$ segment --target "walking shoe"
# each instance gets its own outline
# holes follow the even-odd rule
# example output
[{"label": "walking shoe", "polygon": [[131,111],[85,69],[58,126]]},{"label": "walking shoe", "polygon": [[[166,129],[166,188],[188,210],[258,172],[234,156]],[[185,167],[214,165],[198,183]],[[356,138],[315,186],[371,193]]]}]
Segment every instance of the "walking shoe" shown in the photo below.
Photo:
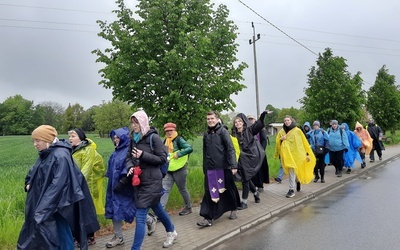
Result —
[{"label": "walking shoe", "polygon": [[349,167],[347,170],[347,174],[350,174],[351,173],[351,169]]},{"label": "walking shoe", "polygon": [[234,220],[237,219],[237,215],[236,210],[232,210],[230,215],[229,218],[230,220]]},{"label": "walking shoe", "polygon": [[380,162],[382,159],[382,157],[379,157]]},{"label": "walking shoe", "polygon": [[212,220],[209,220],[204,218],[202,221],[197,222],[197,225],[201,227],[208,227],[212,226]]},{"label": "walking shoe", "polygon": [[254,193],[255,203],[260,203],[259,192],[260,191],[258,191]]},{"label": "walking shoe", "polygon": [[179,211],[179,215],[182,216],[187,215],[191,213],[192,213],[192,208],[189,208],[185,207],[180,213]]},{"label": "walking shoe", "polygon": [[338,171],[337,177],[342,177],[342,171]]},{"label": "walking shoe", "polygon": [[148,236],[151,236],[156,230],[157,218],[151,214],[149,212],[148,217],[146,220],[146,222],[148,233],[147,231]]},{"label": "walking shoe", "polygon": [[299,181],[297,181],[296,186],[297,193],[298,192],[302,191],[301,190],[301,185]]},{"label": "walking shoe", "polygon": [[88,246],[96,244],[96,242],[95,237],[88,237],[87,241],[89,242],[87,242]]},{"label": "walking shoe", "polygon": [[118,245],[120,245],[124,244],[124,241],[122,237],[119,237],[115,235],[110,241],[106,243],[106,247],[108,248],[112,248]]},{"label": "walking shoe", "polygon": [[374,160],[370,160],[371,163],[375,161]]},{"label": "walking shoe", "polygon": [[325,183],[325,181],[323,177],[321,177],[321,183]]},{"label": "walking shoe", "polygon": [[260,187],[256,190],[260,193],[264,191],[263,187]]},{"label": "walking shoe", "polygon": [[361,167],[362,169],[366,167],[366,163],[365,162],[361,164]]},{"label": "walking shoe", "polygon": [[248,207],[247,203],[241,202],[241,204],[238,208],[238,210],[241,210],[249,208]]},{"label": "walking shoe", "polygon": [[275,176],[274,180],[279,183],[283,182],[282,181],[280,178],[276,177]]},{"label": "walking shoe", "polygon": [[295,194],[294,190],[290,189],[287,194],[286,196],[287,198],[291,198],[295,196]]},{"label": "walking shoe", "polygon": [[175,230],[172,232],[167,232],[166,239],[166,240],[163,244],[163,248],[170,248],[168,247],[172,246],[178,235],[176,231]]},{"label": "walking shoe", "polygon": [[319,176],[315,176],[314,183],[318,182],[319,178]]},{"label": "walking shoe", "polygon": [[80,243],[76,240],[74,240],[74,248],[80,248]]}]

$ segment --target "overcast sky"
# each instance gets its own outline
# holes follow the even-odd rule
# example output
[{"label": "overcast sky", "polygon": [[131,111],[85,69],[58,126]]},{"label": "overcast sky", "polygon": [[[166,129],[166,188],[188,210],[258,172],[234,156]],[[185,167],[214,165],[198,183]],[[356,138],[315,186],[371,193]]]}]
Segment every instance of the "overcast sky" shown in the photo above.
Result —
[{"label": "overcast sky", "polygon": [[[277,108],[301,107],[298,101],[304,94],[303,90],[307,85],[307,75],[311,67],[315,65],[318,53],[322,53],[328,47],[332,48],[334,55],[344,57],[347,61],[349,72],[353,75],[360,71],[365,82],[364,89],[369,89],[374,82],[378,70],[384,65],[397,80],[400,75],[400,35],[398,31],[399,24],[400,2],[392,0],[301,0],[281,0],[277,1],[257,0],[216,0],[212,2],[226,4],[231,12],[231,18],[239,28],[238,42],[239,46],[238,59],[247,63],[249,67],[244,72],[246,89],[236,96],[232,96],[237,105],[236,111],[256,115],[254,58],[253,47],[249,42],[253,35],[252,22],[254,22],[256,34],[260,33],[260,39],[256,43],[256,48],[260,105],[262,111],[268,103]],[[97,36],[99,29],[96,20],[112,20],[116,17],[110,12],[117,8],[113,0],[77,0],[61,1],[39,0],[34,1],[18,0],[0,0],[0,102],[11,96],[19,94],[37,104],[47,101],[57,102],[65,106],[78,103],[86,109],[112,99],[111,91],[97,84],[101,79],[98,71],[103,65],[95,63],[96,57],[90,52],[97,48],[105,49],[107,42]],[[134,9],[135,1],[130,1],[126,4]]]}]

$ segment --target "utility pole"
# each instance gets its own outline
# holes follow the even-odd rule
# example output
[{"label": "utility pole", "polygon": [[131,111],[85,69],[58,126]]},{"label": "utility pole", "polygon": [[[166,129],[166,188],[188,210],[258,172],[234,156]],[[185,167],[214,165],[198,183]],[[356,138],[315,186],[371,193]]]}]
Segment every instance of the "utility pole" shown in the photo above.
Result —
[{"label": "utility pole", "polygon": [[258,80],[257,69],[256,50],[256,46],[255,42],[260,39],[260,34],[257,34],[257,40],[255,37],[255,29],[254,24],[252,21],[253,34],[253,38],[249,40],[249,45],[253,44],[254,63],[255,79],[256,100],[257,118],[258,119],[260,115],[259,100]]}]

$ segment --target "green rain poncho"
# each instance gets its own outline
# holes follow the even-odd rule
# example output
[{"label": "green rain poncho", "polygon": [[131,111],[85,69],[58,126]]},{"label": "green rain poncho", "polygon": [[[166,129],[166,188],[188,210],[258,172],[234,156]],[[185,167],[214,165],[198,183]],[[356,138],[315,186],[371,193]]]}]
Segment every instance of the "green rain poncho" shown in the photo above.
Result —
[{"label": "green rain poncho", "polygon": [[102,156],[97,152],[97,146],[91,139],[87,138],[86,140],[73,149],[73,158],[83,174],[86,180],[95,206],[96,212],[99,216],[105,213],[103,198],[103,186],[104,176],[106,171],[103,160]]}]

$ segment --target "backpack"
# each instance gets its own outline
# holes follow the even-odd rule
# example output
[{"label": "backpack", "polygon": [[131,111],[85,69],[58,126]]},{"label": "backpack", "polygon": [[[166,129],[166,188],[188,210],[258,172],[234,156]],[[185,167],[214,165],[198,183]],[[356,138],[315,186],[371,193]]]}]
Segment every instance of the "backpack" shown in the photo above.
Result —
[{"label": "backpack", "polygon": [[[166,151],[165,149],[164,152],[167,158],[167,161],[160,165],[159,167],[163,177],[164,178],[168,171],[169,163],[169,159],[168,161],[169,155]],[[152,151],[154,151],[153,144],[153,139],[152,139],[154,134],[152,134],[154,133],[150,134],[150,147]]]}]

